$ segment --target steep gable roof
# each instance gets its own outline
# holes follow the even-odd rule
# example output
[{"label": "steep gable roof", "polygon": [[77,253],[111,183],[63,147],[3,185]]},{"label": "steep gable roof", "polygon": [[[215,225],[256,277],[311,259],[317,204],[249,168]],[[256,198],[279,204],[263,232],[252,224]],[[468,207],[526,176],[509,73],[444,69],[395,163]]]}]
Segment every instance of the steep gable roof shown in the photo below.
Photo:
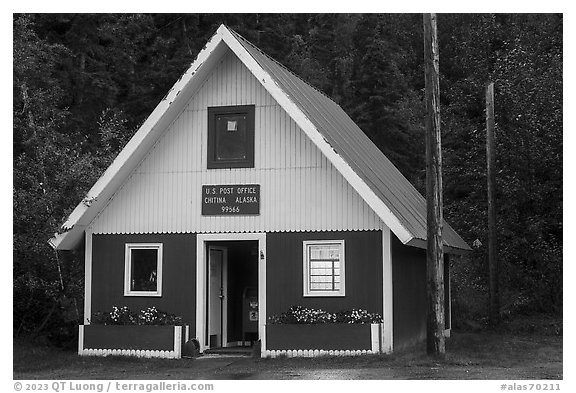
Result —
[{"label": "steep gable roof", "polygon": [[[335,102],[303,81],[236,33],[222,25],[200,53],[190,68],[171,89],[115,160],[72,213],[62,227],[65,232],[54,235],[49,244],[58,249],[70,249],[77,246],[86,228],[126,178],[140,162],[146,153],[161,135],[166,126],[195,93],[214,65],[228,48],[239,58],[270,94],[276,100],[362,197],[382,220],[404,244],[426,248],[426,201],[410,183]],[[468,244],[445,222],[443,234],[444,243],[448,250],[469,250]]]}]

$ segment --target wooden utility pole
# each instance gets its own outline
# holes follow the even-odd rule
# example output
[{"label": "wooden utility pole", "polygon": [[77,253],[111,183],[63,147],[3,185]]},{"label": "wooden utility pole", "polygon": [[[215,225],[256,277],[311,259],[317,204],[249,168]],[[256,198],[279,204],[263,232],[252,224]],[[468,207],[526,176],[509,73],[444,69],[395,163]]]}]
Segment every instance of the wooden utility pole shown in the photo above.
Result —
[{"label": "wooden utility pole", "polygon": [[486,125],[487,133],[486,142],[487,164],[487,180],[488,202],[488,249],[489,271],[489,317],[491,325],[497,325],[500,320],[499,279],[499,268],[496,231],[496,177],[495,173],[496,169],[495,146],[495,142],[494,97],[494,82],[488,84],[486,91]]},{"label": "wooden utility pole", "polygon": [[424,32],[424,49],[426,100],[427,115],[426,120],[426,184],[427,206],[427,347],[428,354],[442,357],[445,353],[445,343],[444,332],[445,328],[444,295],[442,224],[442,171],[439,89],[439,59],[436,20],[436,14],[424,14],[423,18]]}]

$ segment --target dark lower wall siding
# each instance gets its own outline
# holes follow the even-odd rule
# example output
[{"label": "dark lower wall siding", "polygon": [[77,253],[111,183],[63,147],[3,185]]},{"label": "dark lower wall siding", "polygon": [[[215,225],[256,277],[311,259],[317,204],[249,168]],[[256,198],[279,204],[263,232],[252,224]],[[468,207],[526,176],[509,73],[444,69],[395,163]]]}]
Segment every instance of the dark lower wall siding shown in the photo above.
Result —
[{"label": "dark lower wall siding", "polygon": [[393,296],[393,343],[394,351],[426,341],[426,336],[426,250],[404,245],[392,234],[392,248]]},{"label": "dark lower wall siding", "polygon": [[[115,235],[93,235],[92,282],[92,313],[100,311],[110,311],[113,306],[126,306],[137,312],[142,309],[154,306],[158,309],[181,316],[186,324],[190,325],[190,335],[194,335],[196,296],[196,234],[117,234]],[[124,287],[125,243],[151,242],[163,244],[163,282],[162,297],[124,297]]]},{"label": "dark lower wall siding", "polygon": [[[347,232],[309,232],[287,233],[267,233],[267,312],[269,316],[287,311],[291,306],[300,305],[311,308],[319,308],[332,312],[346,309],[361,308],[382,314],[383,305],[382,272],[382,231],[351,231]],[[346,264],[346,297],[303,297],[303,244],[305,240],[345,240]]]},{"label": "dark lower wall siding", "polygon": [[[426,340],[427,289],[426,284],[426,250],[403,245],[396,237],[392,235],[393,282],[394,350],[420,343]],[[449,266],[450,262],[449,255],[445,254],[444,272],[445,298],[445,327],[450,329],[450,274]]]}]

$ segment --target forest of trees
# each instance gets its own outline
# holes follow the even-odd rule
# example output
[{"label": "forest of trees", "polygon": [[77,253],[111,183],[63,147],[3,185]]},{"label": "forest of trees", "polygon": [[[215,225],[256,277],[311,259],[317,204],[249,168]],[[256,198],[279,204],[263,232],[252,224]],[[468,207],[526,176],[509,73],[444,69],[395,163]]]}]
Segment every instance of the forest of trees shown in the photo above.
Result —
[{"label": "forest of trees", "polygon": [[[46,242],[192,61],[219,25],[223,22],[302,78],[334,99],[424,195],[425,190],[424,135],[424,89],[422,15],[416,14],[14,14],[13,21],[13,324],[14,336],[42,337],[61,345],[73,342],[77,324],[83,319],[83,252],[54,252]],[[495,82],[498,227],[501,272],[502,314],[511,317],[523,313],[562,313],[562,187],[563,16],[552,14],[439,14],[438,21],[444,173],[444,216],[470,245],[475,244],[473,253],[452,260],[454,324],[467,320],[483,321],[487,316],[488,292],[484,93],[487,82]]]}]

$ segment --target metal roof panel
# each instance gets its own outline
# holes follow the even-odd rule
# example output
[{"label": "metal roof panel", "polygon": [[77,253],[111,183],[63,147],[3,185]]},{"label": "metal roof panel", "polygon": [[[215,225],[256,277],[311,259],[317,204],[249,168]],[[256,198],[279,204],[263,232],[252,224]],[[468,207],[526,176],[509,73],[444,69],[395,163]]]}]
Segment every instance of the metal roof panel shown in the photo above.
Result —
[{"label": "metal roof panel", "polygon": [[[426,200],[344,111],[340,106],[322,92],[307,83],[238,34],[231,30],[232,34],[286,94],[305,114],[332,147],[368,185],[377,196],[383,201],[415,238],[425,240],[427,236],[426,217]],[[444,221],[443,239],[446,246],[457,249],[470,250],[469,246],[453,229],[448,223]]]}]

